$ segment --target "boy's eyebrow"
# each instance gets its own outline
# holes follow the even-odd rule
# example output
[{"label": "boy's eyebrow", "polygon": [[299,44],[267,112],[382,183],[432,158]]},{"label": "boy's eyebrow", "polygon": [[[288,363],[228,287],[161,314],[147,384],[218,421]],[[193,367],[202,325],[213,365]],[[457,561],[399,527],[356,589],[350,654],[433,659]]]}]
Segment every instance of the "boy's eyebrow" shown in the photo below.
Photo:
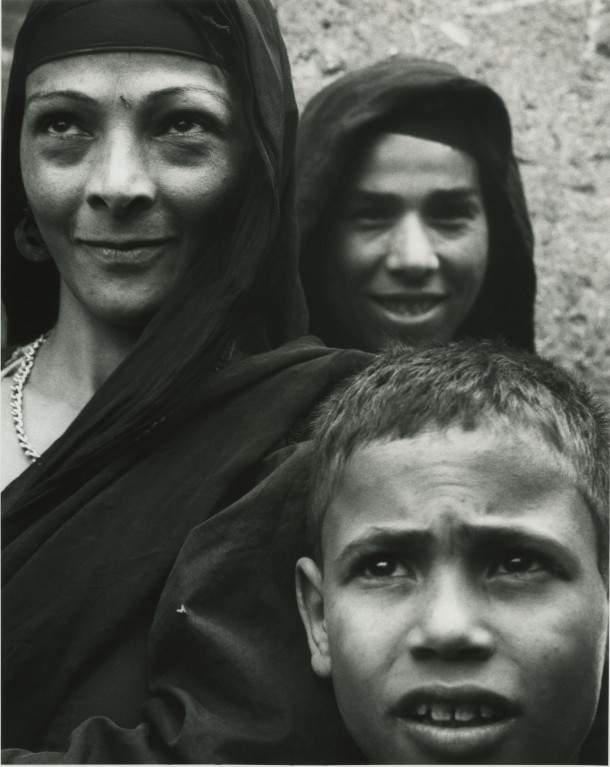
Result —
[{"label": "boy's eyebrow", "polygon": [[418,528],[400,529],[394,529],[382,527],[371,527],[358,537],[350,542],[339,554],[336,560],[339,564],[349,560],[353,557],[370,548],[382,548],[387,547],[393,549],[411,548],[416,546],[422,550],[430,548],[434,541],[434,535],[432,531]]},{"label": "boy's eyebrow", "polygon": [[[544,534],[522,525],[507,525],[493,523],[479,525],[461,524],[453,528],[458,540],[477,550],[490,550],[501,547],[526,546],[542,548],[550,554],[555,553],[574,567],[578,567],[578,560],[572,552],[569,542],[564,542],[551,535]],[[361,535],[349,543],[339,554],[336,561],[340,564],[369,549],[387,548],[394,551],[402,549],[411,550],[416,548],[423,553],[432,549],[438,537],[434,529],[426,528],[408,528],[396,529],[376,526],[369,528]]]},{"label": "boy's eyebrow", "polygon": [[553,554],[561,558],[564,562],[568,562],[574,567],[579,567],[578,560],[573,553],[570,541],[563,542],[552,534],[545,534],[523,525],[504,525],[500,524],[478,525],[472,525],[464,524],[458,529],[458,533],[466,543],[476,549],[484,551],[502,547],[509,547],[528,546],[538,548],[549,554]]}]

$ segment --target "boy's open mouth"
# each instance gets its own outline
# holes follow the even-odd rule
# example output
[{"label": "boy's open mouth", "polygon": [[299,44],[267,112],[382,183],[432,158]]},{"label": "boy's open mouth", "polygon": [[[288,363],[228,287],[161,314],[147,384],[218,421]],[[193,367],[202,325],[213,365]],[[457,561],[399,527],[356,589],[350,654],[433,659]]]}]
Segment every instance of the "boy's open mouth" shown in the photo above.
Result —
[{"label": "boy's open mouth", "polygon": [[409,711],[409,717],[420,723],[443,727],[471,727],[491,724],[505,717],[504,713],[492,705],[484,704],[479,705],[468,703],[453,704],[453,703],[436,701],[428,703],[419,703]]},{"label": "boy's open mouth", "polygon": [[403,697],[397,707],[399,717],[417,724],[439,728],[472,728],[489,726],[515,717],[518,712],[516,704],[504,696],[485,689],[468,685],[450,689],[446,687],[436,686],[415,690]]},{"label": "boy's open mouth", "polygon": [[509,698],[480,686],[471,685],[449,686],[442,683],[419,688],[408,693],[401,698],[393,710],[394,715],[398,717],[409,740],[440,763],[453,762],[457,759],[478,759],[487,750],[496,746],[516,727],[521,714],[519,705]]}]

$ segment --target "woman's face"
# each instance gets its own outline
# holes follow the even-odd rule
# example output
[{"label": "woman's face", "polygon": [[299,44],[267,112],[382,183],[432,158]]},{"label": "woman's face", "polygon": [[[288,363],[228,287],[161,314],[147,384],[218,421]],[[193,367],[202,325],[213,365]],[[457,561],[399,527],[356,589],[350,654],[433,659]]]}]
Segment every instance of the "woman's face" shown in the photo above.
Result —
[{"label": "woman's face", "polygon": [[136,325],[146,323],[194,260],[203,257],[209,244],[234,210],[249,157],[250,140],[242,115],[238,90],[217,66],[186,57],[152,53],[105,53],[72,57],[42,65],[27,76],[26,105],[21,137],[20,158],[26,194],[41,234],[61,274],[62,291],[68,290],[87,314],[113,324]]},{"label": "woman's face", "polygon": [[325,230],[326,239],[321,246],[322,271],[320,289],[335,343],[377,352],[388,339],[398,339],[408,343],[419,344],[450,340],[470,311],[482,285],[488,259],[488,229],[476,163],[468,154],[443,144],[402,134],[381,134],[375,137],[358,159]]}]

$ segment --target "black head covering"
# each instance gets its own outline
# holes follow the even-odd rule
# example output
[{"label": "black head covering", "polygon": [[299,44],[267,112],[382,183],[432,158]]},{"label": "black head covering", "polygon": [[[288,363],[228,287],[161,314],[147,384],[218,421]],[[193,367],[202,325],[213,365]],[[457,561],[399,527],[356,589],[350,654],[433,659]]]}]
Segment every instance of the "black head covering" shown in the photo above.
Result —
[{"label": "black head covering", "polygon": [[516,160],[513,153],[510,120],[502,99],[489,86],[463,76],[450,65],[418,58],[394,57],[353,72],[335,81],[316,95],[307,105],[301,119],[297,145],[297,204],[301,241],[301,272],[310,311],[312,332],[328,341],[327,311],[318,296],[318,238],[332,215],[332,207],[354,156],[369,136],[385,132],[403,132],[454,146],[472,155],[478,164],[490,234],[489,260],[486,276],[479,297],[458,333],[458,337],[501,338],[514,345],[529,349],[534,347],[534,320],[535,276],[533,258],[533,235]]}]

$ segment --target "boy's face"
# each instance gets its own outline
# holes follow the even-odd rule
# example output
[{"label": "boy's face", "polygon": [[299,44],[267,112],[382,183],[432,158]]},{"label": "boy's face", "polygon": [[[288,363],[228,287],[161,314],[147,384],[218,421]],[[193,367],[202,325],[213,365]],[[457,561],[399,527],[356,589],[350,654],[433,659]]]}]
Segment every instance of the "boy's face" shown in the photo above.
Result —
[{"label": "boy's face", "polygon": [[297,575],[300,608],[308,631],[314,670],[322,676],[332,676],[339,706],[350,732],[371,761],[391,763],[566,763],[574,760],[595,714],[606,644],[606,592],[597,568],[596,537],[589,511],[557,458],[534,436],[451,429],[443,433],[431,431],[409,439],[369,444],[357,450],[347,465],[337,493],[326,514],[322,532],[323,576],[311,559],[300,560]]}]

